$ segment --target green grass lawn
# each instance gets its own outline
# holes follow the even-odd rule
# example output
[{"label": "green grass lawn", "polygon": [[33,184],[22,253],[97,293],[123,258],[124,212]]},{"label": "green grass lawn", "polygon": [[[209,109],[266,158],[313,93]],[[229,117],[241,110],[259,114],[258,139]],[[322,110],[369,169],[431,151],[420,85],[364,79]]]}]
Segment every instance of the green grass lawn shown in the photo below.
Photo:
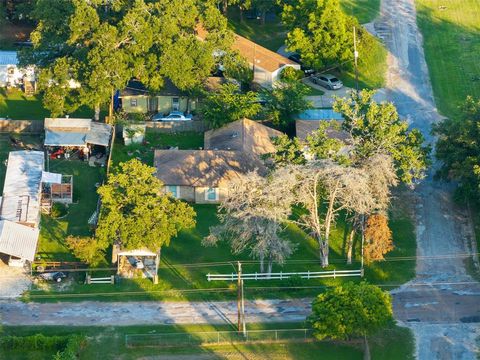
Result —
[{"label": "green grass lawn", "polygon": [[177,147],[180,149],[198,149],[204,146],[204,137],[203,133],[187,132],[172,134],[161,133],[152,129],[147,129],[145,138],[146,144],[134,144],[127,146],[124,145],[123,140],[118,132],[112,154],[112,165],[118,165],[119,163],[127,161],[133,158],[137,158],[146,163],[153,166],[153,155],[155,149],[165,149],[171,147]]},{"label": "green grass lawn", "polygon": [[[42,100],[40,95],[28,96],[18,89],[13,89],[7,90],[4,88],[0,88],[0,118],[7,118],[21,120],[42,120],[46,117],[50,117],[50,112],[43,107]],[[94,110],[82,105],[82,107],[70,114],[71,117],[88,118],[93,118]],[[102,111],[101,116],[105,116],[105,112]]]},{"label": "green grass lawn", "polygon": [[356,17],[361,24],[368,23],[372,21],[378,16],[380,7],[380,0],[340,0],[341,5],[345,12],[350,15]]},{"label": "green grass lawn", "polygon": [[280,16],[276,16],[273,20],[268,19],[265,24],[262,24],[261,20],[251,19],[246,19],[246,16],[243,22],[240,21],[239,10],[235,7],[230,7],[228,14],[229,28],[236,33],[253,41],[275,52],[283,45],[287,34],[286,29],[281,22]]},{"label": "green grass lawn", "polygon": [[[387,51],[382,43],[375,38],[372,38],[372,45],[367,48],[361,43],[359,45],[358,74],[359,86],[361,89],[365,88],[374,89],[383,87],[385,83],[385,77],[387,69]],[[355,73],[353,68],[339,74],[345,85],[350,87],[355,88]]]},{"label": "green grass lawn", "polygon": [[67,161],[63,159],[61,160],[50,160],[50,171],[64,174],[73,175],[73,204],[68,206],[68,213],[64,218],[58,219],[54,219],[46,215],[42,215],[40,237],[37,256],[48,261],[56,261],[60,260],[69,261],[76,260],[65,245],[64,240],[68,235],[81,236],[88,236],[92,233],[88,223],[88,219],[96,209],[98,197],[96,191],[96,184],[101,183],[104,176],[104,169],[97,167],[90,167],[88,163],[77,160],[73,160]]},{"label": "green grass lawn", "polygon": [[[82,333],[88,337],[87,345],[80,354],[79,359],[117,359],[132,360],[140,357],[165,355],[174,360],[182,360],[182,356],[203,356],[207,359],[254,360],[267,359],[290,360],[335,359],[350,360],[363,358],[363,352],[360,343],[356,341],[339,343],[339,342],[278,343],[221,345],[197,347],[189,347],[161,349],[157,348],[126,348],[125,343],[125,334],[167,333],[190,333],[202,331],[217,331],[234,330],[226,325],[187,325],[185,326],[141,326],[119,327],[58,327],[54,326],[30,327],[4,327],[4,335],[26,336],[38,333],[46,335],[67,335],[77,333]],[[413,340],[410,330],[392,326],[378,334],[369,338],[372,360],[390,359],[394,360],[413,359]],[[38,351],[34,352],[24,351],[10,351],[0,355],[0,359],[18,360],[22,359],[44,359],[52,354]],[[281,329],[304,328],[304,323],[280,324],[249,324],[248,329],[262,330],[267,329]],[[39,357],[42,353],[46,357]]]},{"label": "green grass lawn", "polygon": [[[227,243],[221,243],[214,247],[204,247],[201,243],[202,239],[209,234],[209,227],[218,223],[215,205],[194,205],[197,215],[197,225],[195,229],[185,230],[166,247],[162,251],[162,258],[159,273],[159,282],[156,286],[150,279],[122,279],[120,283],[113,285],[108,284],[84,285],[84,274],[79,275],[69,288],[57,291],[54,284],[49,290],[32,290],[24,299],[36,301],[56,301],[60,300],[81,301],[90,298],[103,301],[148,300],[189,300],[194,301],[232,299],[236,298],[236,287],[232,282],[208,282],[206,277],[207,273],[235,273],[236,260],[242,261],[244,272],[259,272],[259,263],[248,258],[248,254],[233,255]],[[284,298],[312,296],[323,290],[325,286],[334,286],[349,280],[343,279],[314,279],[310,280],[292,279],[285,281],[275,280],[247,281],[245,285],[246,298]],[[322,271],[318,258],[318,248],[316,242],[295,225],[289,225],[284,235],[297,245],[297,249],[284,266],[274,265],[273,271],[295,272],[302,271]],[[415,261],[386,261],[373,264],[366,269],[366,278],[370,283],[386,285],[388,290],[411,279],[414,275]],[[393,257],[402,256],[411,256],[415,254],[415,242],[414,227],[407,213],[395,203],[393,207],[391,226],[394,232],[395,250],[388,255]],[[355,248],[355,263],[349,266],[345,264],[344,242],[346,235],[345,223],[341,217],[331,235],[330,269],[359,269],[360,244],[357,240]],[[349,279],[358,282],[358,277]],[[99,274],[105,274],[103,270]]]},{"label": "green grass lawn", "polygon": [[439,0],[416,0],[417,8],[417,20],[423,35],[426,59],[428,65],[437,106],[442,114],[449,117],[455,117],[458,113],[458,107],[465,99],[469,95],[480,98],[480,62],[477,57],[480,52],[480,2],[476,0],[451,1],[447,2]]}]

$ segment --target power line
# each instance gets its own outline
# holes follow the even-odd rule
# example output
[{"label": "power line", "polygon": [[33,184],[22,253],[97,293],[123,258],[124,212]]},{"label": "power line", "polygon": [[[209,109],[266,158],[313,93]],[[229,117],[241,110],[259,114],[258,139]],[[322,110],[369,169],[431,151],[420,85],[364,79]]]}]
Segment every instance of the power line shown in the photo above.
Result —
[{"label": "power line", "polygon": [[[159,294],[180,293],[184,294],[203,293],[222,293],[231,292],[233,295],[237,290],[234,288],[202,288],[198,289],[176,289],[144,291],[108,292],[80,293],[66,293],[44,294],[29,294],[29,298],[77,298],[97,296],[107,297],[112,296],[126,296],[137,295],[148,296],[154,294]],[[253,286],[245,286],[245,290],[266,290],[270,291],[275,290],[302,290],[325,289],[335,287],[338,285],[319,285],[317,286],[265,286],[261,287]],[[409,283],[409,286],[414,287],[428,287],[464,285],[478,285],[478,282],[472,281],[460,281],[458,282]],[[372,283],[372,284],[380,287],[399,287],[405,284]]]}]

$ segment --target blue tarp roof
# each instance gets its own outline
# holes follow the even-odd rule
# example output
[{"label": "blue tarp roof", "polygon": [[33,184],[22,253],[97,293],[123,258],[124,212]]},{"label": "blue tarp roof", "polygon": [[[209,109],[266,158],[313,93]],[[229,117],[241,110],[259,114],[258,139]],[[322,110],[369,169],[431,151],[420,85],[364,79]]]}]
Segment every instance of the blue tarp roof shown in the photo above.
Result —
[{"label": "blue tarp roof", "polygon": [[332,109],[310,109],[303,112],[297,116],[297,119],[302,120],[343,120],[343,115],[337,112],[336,112]]},{"label": "blue tarp roof", "polygon": [[0,65],[18,65],[19,62],[17,56],[17,52],[15,51],[0,51]]}]

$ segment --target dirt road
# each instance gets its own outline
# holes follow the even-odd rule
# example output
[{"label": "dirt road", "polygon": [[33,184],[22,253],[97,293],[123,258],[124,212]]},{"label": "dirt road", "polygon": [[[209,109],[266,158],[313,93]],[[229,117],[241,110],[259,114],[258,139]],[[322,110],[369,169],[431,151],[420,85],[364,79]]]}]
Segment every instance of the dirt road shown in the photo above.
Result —
[{"label": "dirt road", "polygon": [[[432,180],[433,168],[428,177],[416,189],[416,204],[417,266],[417,278],[394,292],[394,310],[396,318],[412,329],[415,335],[417,358],[422,360],[433,359],[475,359],[477,349],[475,340],[480,334],[480,285],[467,274],[463,256],[452,256],[440,259],[435,257],[446,255],[462,255],[470,252],[469,241],[472,234],[467,214],[452,203],[452,186]],[[430,134],[431,125],[441,118],[436,109],[427,66],[425,61],[422,36],[417,26],[414,0],[382,0],[381,17],[376,25],[390,50],[386,94],[388,99],[395,102],[401,115],[409,120],[410,124],[423,132],[428,141],[433,143],[435,139]],[[421,283],[430,285],[426,286],[417,286]]]},{"label": "dirt road", "polygon": [[[121,326],[145,324],[165,325],[174,324],[222,324],[229,323],[236,324],[237,314],[236,302],[98,302],[88,301],[76,303],[49,303],[45,304],[33,303],[23,303],[19,301],[2,301],[0,305],[1,320],[4,325],[50,325],[83,326]],[[246,322],[302,322],[310,312],[311,299],[298,299],[296,300],[267,300],[245,301]]]}]

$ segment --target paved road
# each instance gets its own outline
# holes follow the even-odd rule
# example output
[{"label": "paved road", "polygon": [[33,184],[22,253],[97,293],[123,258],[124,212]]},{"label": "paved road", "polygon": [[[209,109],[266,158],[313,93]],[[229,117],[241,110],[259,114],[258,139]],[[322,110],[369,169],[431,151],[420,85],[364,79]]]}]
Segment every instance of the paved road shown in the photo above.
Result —
[{"label": "paved road", "polygon": [[[394,298],[394,311],[397,319],[413,329],[416,339],[417,359],[475,359],[476,346],[475,338],[480,336],[480,284],[476,282],[467,274],[463,256],[429,259],[424,257],[465,254],[470,252],[469,242],[472,235],[471,228],[467,214],[452,203],[452,186],[432,180],[433,168],[428,177],[416,188],[416,228],[418,248],[417,274],[416,279],[393,292]],[[377,26],[390,51],[386,94],[388,99],[395,102],[401,115],[409,120],[412,126],[419,128],[431,143],[435,140],[430,133],[431,125],[441,119],[436,108],[423,49],[423,40],[416,23],[414,0],[383,0],[380,19]],[[429,286],[417,286],[421,283]]]},{"label": "paved road", "polygon": [[[226,323],[236,324],[237,318],[236,302],[95,302],[90,301],[75,303],[24,303],[17,301],[2,301],[0,305],[1,320],[4,325],[55,325],[78,326],[120,326],[144,324],[200,324],[211,323],[215,324]],[[268,300],[246,301],[245,306],[246,322],[302,322],[310,312],[311,299],[298,299],[296,300]]]}]

